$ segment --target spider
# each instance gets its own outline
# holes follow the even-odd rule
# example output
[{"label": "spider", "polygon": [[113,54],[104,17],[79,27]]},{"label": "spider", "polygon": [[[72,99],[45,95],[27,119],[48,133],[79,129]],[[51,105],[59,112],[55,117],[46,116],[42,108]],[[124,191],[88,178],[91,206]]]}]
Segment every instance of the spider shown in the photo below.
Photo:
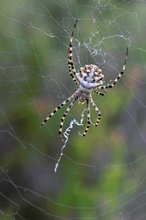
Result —
[{"label": "spider", "polygon": [[[77,87],[77,91],[64,101],[57,107],[54,110],[42,123],[41,126],[42,126],[57,112],[64,106],[69,102],[71,102],[62,116],[60,123],[59,131],[59,135],[62,141],[64,141],[62,137],[62,131],[65,118],[77,100],[83,105],[86,101],[87,109],[87,124],[85,129],[82,135],[84,137],[88,131],[90,127],[91,123],[90,110],[90,104],[91,104],[97,113],[97,118],[96,123],[92,125],[94,126],[98,126],[102,116],[100,111],[96,105],[93,100],[92,95],[93,92],[99,95],[104,96],[109,88],[113,88],[118,81],[122,76],[125,70],[127,60],[128,56],[128,47],[127,47],[125,59],[123,67],[121,71],[115,79],[111,80],[106,84],[108,85],[103,85],[103,81],[104,75],[102,74],[102,70],[97,66],[93,64],[88,65],[84,65],[86,66],[80,68],[79,72],[76,72],[73,61],[73,53],[72,55],[73,48],[73,44],[72,44],[74,32],[78,20],[75,21],[74,27],[71,34],[69,46],[68,51],[68,63],[69,73]],[[97,91],[99,90],[103,90],[103,92]]]}]

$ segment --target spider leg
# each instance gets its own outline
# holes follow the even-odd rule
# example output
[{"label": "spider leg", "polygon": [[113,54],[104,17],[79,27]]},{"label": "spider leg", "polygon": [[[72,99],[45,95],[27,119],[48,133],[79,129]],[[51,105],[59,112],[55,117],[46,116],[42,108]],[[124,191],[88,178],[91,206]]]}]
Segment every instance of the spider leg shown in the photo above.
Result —
[{"label": "spider leg", "polygon": [[42,122],[41,127],[55,114],[57,112],[65,105],[66,105],[66,103],[70,101],[70,100],[74,98],[74,96],[78,93],[76,92],[72,95],[58,106],[59,107],[56,107],[52,113],[47,117],[46,117],[44,121]]},{"label": "spider leg", "polygon": [[88,99],[86,99],[87,107],[87,125],[85,131],[83,132],[83,136],[85,136],[89,129],[91,124],[90,110],[90,100]]},{"label": "spider leg", "polygon": [[77,101],[78,97],[77,93],[78,92],[74,93],[74,99],[73,99],[68,107],[62,116],[59,129],[59,135],[62,141],[64,141],[62,137],[62,131],[65,118],[68,114],[71,109],[76,101]]},{"label": "spider leg", "polygon": [[96,105],[93,100],[91,96],[91,100],[90,100],[92,105],[97,113],[98,117],[96,122],[94,126],[98,126],[99,123],[101,119],[102,118],[101,113]]},{"label": "spider leg", "polygon": [[78,21],[77,19],[74,25],[74,28],[73,28],[70,40],[70,42],[68,50],[68,63],[69,73],[75,83],[78,85],[78,82],[75,76],[76,74],[76,73],[73,61],[73,57],[72,53],[73,49],[73,44],[72,44],[74,32],[76,25]]},{"label": "spider leg", "polygon": [[108,84],[104,86],[99,86],[98,89],[102,89],[106,90],[102,93],[98,92],[100,93],[96,92],[98,93],[96,94],[105,95],[108,88],[111,88],[115,86],[115,85],[122,76],[124,73],[127,61],[128,57],[128,47],[127,47],[125,59],[123,67],[121,71],[118,75],[114,80],[110,80]]},{"label": "spider leg", "polygon": [[103,92],[95,91],[97,90],[94,91],[96,94],[104,96],[106,94],[107,90],[106,88]]}]

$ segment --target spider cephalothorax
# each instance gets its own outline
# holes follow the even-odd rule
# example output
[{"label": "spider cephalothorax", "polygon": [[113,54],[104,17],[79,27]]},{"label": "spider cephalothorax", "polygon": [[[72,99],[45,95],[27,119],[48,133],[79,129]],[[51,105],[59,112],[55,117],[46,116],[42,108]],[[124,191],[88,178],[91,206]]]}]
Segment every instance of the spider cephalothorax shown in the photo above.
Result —
[{"label": "spider cephalothorax", "polygon": [[[98,108],[94,102],[92,98],[92,93],[95,92],[96,94],[104,96],[109,88],[113,88],[117,82],[121,77],[125,70],[127,58],[128,58],[128,49],[127,47],[125,61],[123,67],[121,71],[115,79],[109,81],[107,85],[103,85],[103,81],[104,75],[102,74],[102,70],[97,67],[95,64],[85,65],[85,67],[81,67],[79,72],[76,72],[73,61],[72,50],[72,43],[74,31],[75,28],[78,20],[76,20],[71,36],[70,41],[68,52],[68,63],[69,73],[73,80],[76,84],[78,88],[76,92],[63,102],[57,107],[54,110],[42,123],[41,126],[42,126],[60,109],[70,101],[72,102],[70,104],[64,113],[61,119],[59,131],[60,138],[63,140],[62,135],[62,131],[64,120],[67,115],[74,104],[78,99],[79,103],[84,104],[85,101],[87,105],[87,125],[84,132],[83,131],[83,136],[85,136],[90,126],[91,122],[90,113],[90,103],[94,108],[97,113],[97,119],[95,124],[91,123],[93,124],[93,126],[98,126],[99,122],[101,118],[101,113]],[[103,90],[103,92],[97,91],[101,89]]]}]

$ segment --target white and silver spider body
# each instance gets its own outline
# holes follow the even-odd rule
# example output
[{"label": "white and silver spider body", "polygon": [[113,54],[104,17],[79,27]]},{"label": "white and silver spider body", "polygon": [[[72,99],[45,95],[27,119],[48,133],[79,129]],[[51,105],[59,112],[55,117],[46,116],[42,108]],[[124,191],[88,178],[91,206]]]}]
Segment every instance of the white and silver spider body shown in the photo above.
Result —
[{"label": "white and silver spider body", "polygon": [[[84,104],[85,101],[87,105],[87,125],[83,133],[83,136],[85,136],[91,124],[90,109],[90,102],[93,107],[97,113],[97,119],[95,124],[92,123],[93,126],[98,126],[99,123],[101,119],[101,113],[98,108],[94,102],[92,98],[92,94],[93,92],[99,95],[100,95],[104,96],[109,88],[113,88],[118,81],[122,76],[125,70],[127,60],[128,56],[128,49],[127,47],[126,54],[126,55],[123,67],[121,71],[120,71],[115,79],[111,80],[105,85],[103,85],[103,81],[104,75],[102,74],[102,70],[97,67],[95,64],[85,65],[85,67],[81,67],[79,72],[76,72],[73,61],[73,53],[72,55],[73,47],[72,43],[74,31],[78,20],[76,20],[71,36],[68,51],[68,63],[69,73],[77,87],[77,91],[64,101],[57,107],[54,110],[42,123],[41,126],[42,126],[59,110],[70,101],[71,101],[69,105],[66,110],[62,116],[59,129],[59,133],[61,140],[63,140],[62,135],[62,131],[65,118],[77,100],[80,102],[78,103]],[[103,90],[103,92],[97,91],[99,90]]]},{"label": "white and silver spider body", "polygon": [[103,84],[103,83],[102,79],[103,81],[104,75],[102,74],[102,70],[97,67],[96,65],[92,64],[89,65],[85,65],[85,68],[81,67],[79,73],[76,73],[76,77],[78,86],[78,99],[80,103],[84,104],[85,100],[90,98],[90,96],[95,89],[96,89]]}]

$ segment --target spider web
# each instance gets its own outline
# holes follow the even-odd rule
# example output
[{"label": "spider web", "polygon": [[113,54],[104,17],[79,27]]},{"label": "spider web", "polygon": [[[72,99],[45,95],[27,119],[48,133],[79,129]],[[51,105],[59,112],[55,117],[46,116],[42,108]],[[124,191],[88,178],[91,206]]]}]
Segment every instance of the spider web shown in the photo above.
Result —
[{"label": "spider web", "polygon": [[[121,220],[146,219],[146,203],[145,186],[146,174],[145,169],[146,161],[146,122],[145,118],[146,108],[146,99],[145,95],[146,83],[146,50],[145,37],[146,33],[145,16],[146,5],[144,0],[119,1],[115,0],[68,1],[64,0],[60,1],[30,1],[2,0],[0,12],[0,31],[1,35],[0,50],[0,113],[1,118],[0,127],[0,220],[19,219],[57,219],[79,220],[84,219]],[[125,73],[115,87],[108,91],[105,97],[101,97],[95,94],[93,98],[102,114],[102,119],[98,127],[91,126],[85,138],[80,136],[86,125],[86,106],[75,104],[66,119],[63,130],[66,139],[64,143],[59,139],[58,130],[61,117],[66,108],[66,106],[50,119],[44,127],[40,129],[40,125],[43,119],[53,111],[55,107],[76,91],[76,87],[68,73],[67,60],[67,50],[73,25],[77,17],[79,21],[74,34],[73,47],[74,64],[77,70],[82,66],[93,63],[101,68],[105,77],[105,85],[110,79],[114,79],[122,68],[125,57],[126,48],[129,47],[129,55]],[[97,117],[96,112],[91,108],[91,115],[93,124]]]}]

